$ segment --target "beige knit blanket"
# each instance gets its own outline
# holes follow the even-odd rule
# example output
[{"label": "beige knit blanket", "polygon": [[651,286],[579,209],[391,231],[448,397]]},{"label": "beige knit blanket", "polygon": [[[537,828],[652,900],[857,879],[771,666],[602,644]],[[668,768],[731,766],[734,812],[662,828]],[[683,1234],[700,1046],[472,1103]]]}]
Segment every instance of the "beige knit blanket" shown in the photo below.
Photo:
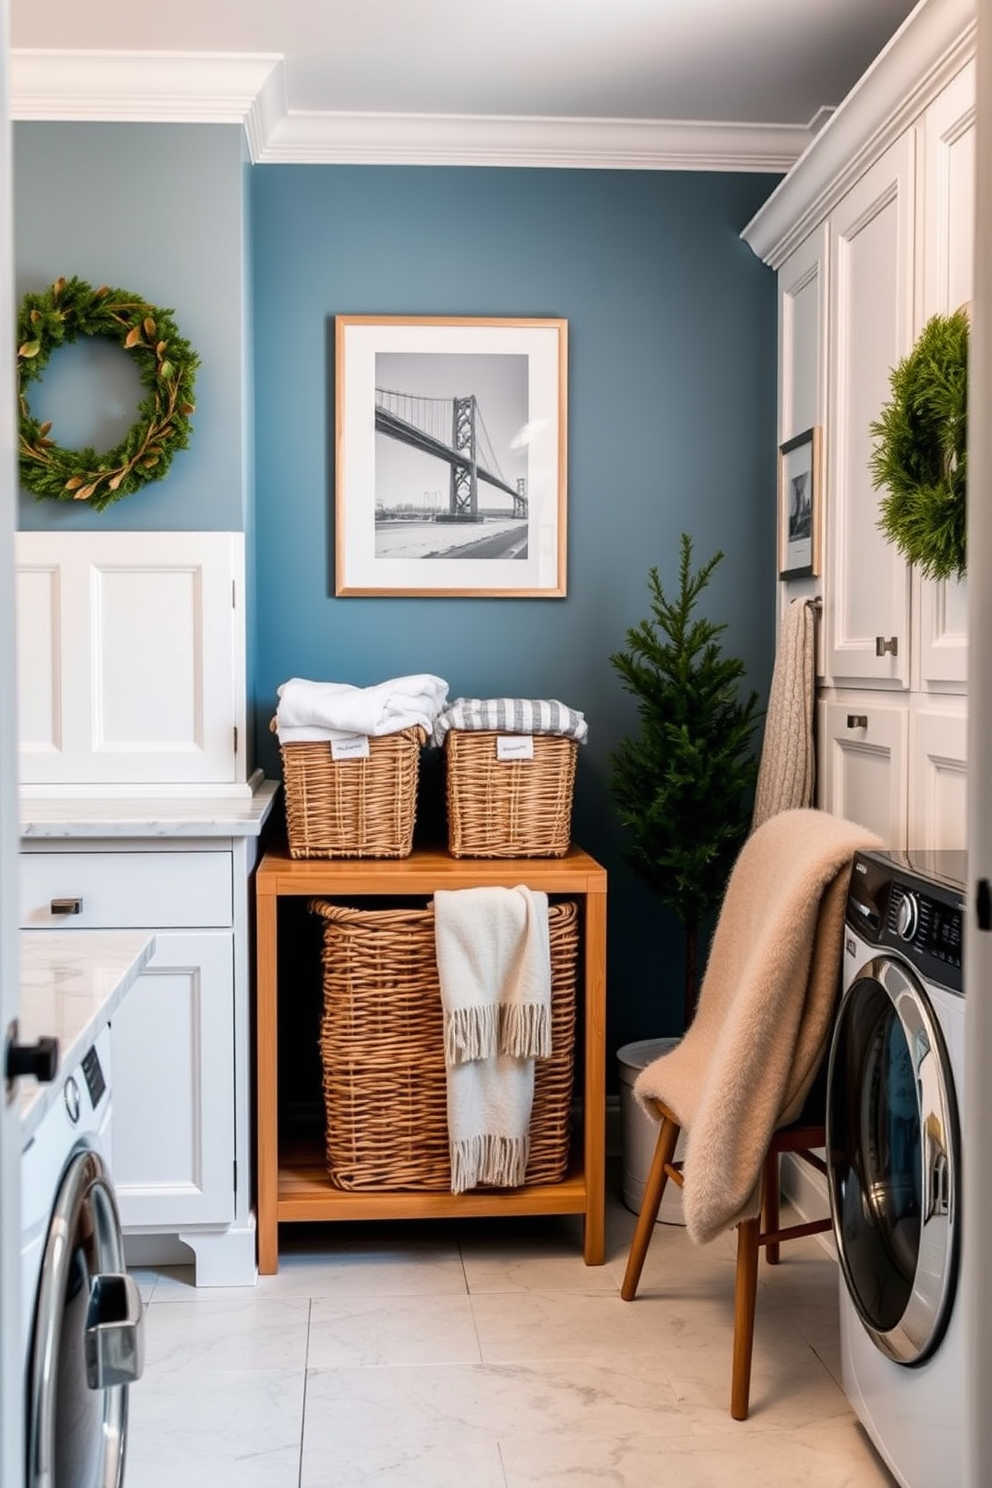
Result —
[{"label": "beige knit blanket", "polygon": [[637,1099],[659,1098],[676,1113],[686,1133],[683,1202],[689,1238],[701,1244],[759,1212],[762,1165],[773,1130],[798,1118],[828,1046],[838,990],[844,908],[854,851],[881,845],[864,827],[815,809],[795,809],[776,814],[749,836],[732,873],[715,933],[694,1020],[678,1046],[646,1067],[633,1085]]},{"label": "beige knit blanket", "polygon": [[752,821],[752,831],[775,813],[786,809],[810,806],[813,800],[814,774],[813,722],[814,716],[814,616],[810,601],[796,598],[789,606],[779,640],[770,690]]}]

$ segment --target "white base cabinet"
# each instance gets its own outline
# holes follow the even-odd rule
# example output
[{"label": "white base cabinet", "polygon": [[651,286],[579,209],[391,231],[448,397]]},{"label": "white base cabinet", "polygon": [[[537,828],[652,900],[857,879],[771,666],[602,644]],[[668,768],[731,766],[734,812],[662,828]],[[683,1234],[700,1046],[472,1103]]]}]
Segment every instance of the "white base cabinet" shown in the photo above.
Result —
[{"label": "white base cabinet", "polygon": [[144,928],[156,934],[156,954],[111,1023],[113,1071],[112,1165],[129,1261],[148,1264],[194,1258],[197,1285],[252,1285],[257,1277],[255,1216],[251,1205],[250,1012],[248,905],[259,836],[277,786],[263,781],[245,807],[229,802],[146,803],[147,822],[96,815],[91,803],[74,817],[70,803],[22,802],[21,921],[22,929]]},{"label": "white base cabinet", "polygon": [[914,695],[907,700],[873,691],[845,691],[822,695],[818,705],[818,803],[826,810],[855,821],[877,834],[887,848],[906,850],[964,849],[967,842],[966,792],[967,712],[965,698]]}]

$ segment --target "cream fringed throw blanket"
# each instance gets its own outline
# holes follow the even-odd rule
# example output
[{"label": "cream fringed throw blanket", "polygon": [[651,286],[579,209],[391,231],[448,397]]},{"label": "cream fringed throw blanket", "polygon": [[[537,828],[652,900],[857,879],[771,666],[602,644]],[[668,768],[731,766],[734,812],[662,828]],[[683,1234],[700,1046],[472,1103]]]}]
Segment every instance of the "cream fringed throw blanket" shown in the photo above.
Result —
[{"label": "cream fringed throw blanket", "polygon": [[789,606],[779,641],[770,691],[752,821],[752,831],[775,813],[786,809],[808,807],[813,799],[814,773],[813,723],[814,713],[814,617],[810,601],[796,598]]},{"label": "cream fringed throw blanket", "polygon": [[801,809],[777,813],[749,837],[735,865],[720,914],[694,1020],[678,1046],[645,1068],[634,1083],[635,1097],[660,1099],[675,1112],[686,1133],[683,1204],[688,1234],[695,1243],[705,1243],[759,1211],[762,1164],[773,1131],[798,1117],[828,1046],[838,989],[844,909],[854,851],[881,845],[866,829],[822,811]]},{"label": "cream fringed throw blanket", "polygon": [[529,1130],[534,1087],[534,1059],[551,1053],[551,975],[547,895],[527,888],[485,888],[435,892],[435,942],[443,1012],[452,1193],[461,1193],[482,1183],[511,1188],[523,1183],[529,1152]]}]

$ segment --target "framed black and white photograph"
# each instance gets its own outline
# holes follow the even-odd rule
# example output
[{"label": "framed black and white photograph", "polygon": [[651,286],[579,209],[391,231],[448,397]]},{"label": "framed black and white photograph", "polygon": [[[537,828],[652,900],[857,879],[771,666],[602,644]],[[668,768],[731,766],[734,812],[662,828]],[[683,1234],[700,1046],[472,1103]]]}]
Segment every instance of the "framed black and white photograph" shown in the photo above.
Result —
[{"label": "framed black and white photograph", "polygon": [[820,571],[821,430],[817,427],[808,429],[780,446],[778,489],[779,551],[779,578],[784,579],[818,575]]},{"label": "framed black and white photograph", "polygon": [[339,595],[416,595],[562,597],[566,592],[566,417],[567,321],[555,319],[337,316],[335,330],[335,592]]}]

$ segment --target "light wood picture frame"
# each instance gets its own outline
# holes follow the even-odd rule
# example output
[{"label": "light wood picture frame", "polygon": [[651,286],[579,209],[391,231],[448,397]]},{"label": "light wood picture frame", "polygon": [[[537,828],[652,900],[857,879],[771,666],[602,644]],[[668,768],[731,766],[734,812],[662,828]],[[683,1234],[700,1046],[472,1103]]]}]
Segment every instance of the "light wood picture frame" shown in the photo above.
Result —
[{"label": "light wood picture frame", "polygon": [[778,573],[781,580],[820,575],[821,569],[822,483],[822,430],[814,425],[780,446],[778,468]]},{"label": "light wood picture frame", "polygon": [[562,597],[566,595],[566,459],[567,323],[564,319],[348,315],[335,317],[335,593],[340,596],[364,595]]}]

